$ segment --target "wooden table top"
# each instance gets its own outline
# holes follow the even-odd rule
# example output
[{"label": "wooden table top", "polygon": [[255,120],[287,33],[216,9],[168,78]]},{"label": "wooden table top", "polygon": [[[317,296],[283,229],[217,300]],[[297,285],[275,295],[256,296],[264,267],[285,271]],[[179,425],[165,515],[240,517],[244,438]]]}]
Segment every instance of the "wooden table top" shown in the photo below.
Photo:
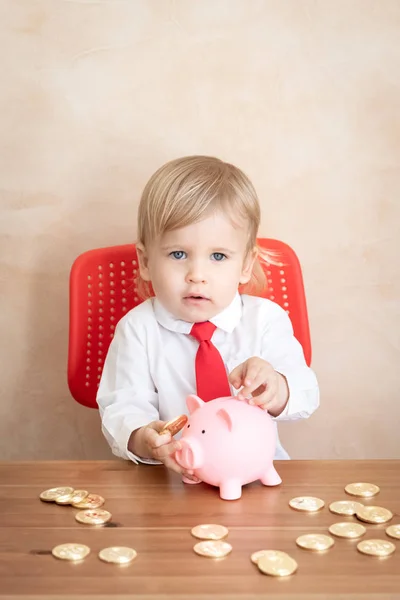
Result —
[{"label": "wooden table top", "polygon": [[[328,533],[329,524],[344,520],[353,521],[355,517],[339,517],[329,512],[328,505],[335,500],[350,499],[343,490],[347,482],[364,481],[377,484],[381,489],[379,495],[362,503],[387,507],[395,514],[391,524],[400,523],[400,461],[277,461],[275,465],[283,480],[282,486],[270,489],[256,482],[244,488],[242,498],[236,501],[221,501],[216,489],[204,484],[192,486],[184,485],[177,476],[160,466],[137,466],[127,461],[47,462],[0,462],[0,599],[9,599],[101,599],[134,597],[145,600],[188,599],[250,600],[261,598],[332,599],[375,599],[400,598],[400,541],[393,540],[397,551],[390,557],[383,559],[362,555],[356,549],[357,540],[335,539],[335,547],[324,553],[313,553],[295,546],[295,538],[304,533]],[[77,509],[39,501],[39,493],[49,487],[68,485],[102,495],[106,498],[105,508],[113,514],[111,524],[99,527],[78,524],[74,518]],[[190,534],[191,527],[203,523],[217,523],[227,526],[233,550],[228,557],[218,560],[203,558],[192,552],[196,540]],[[249,559],[252,552],[267,548],[287,551],[299,564],[298,573],[286,578],[278,578],[262,575]],[[130,565],[124,567],[103,563],[97,555],[101,549],[114,544],[136,548],[138,556]],[[52,547],[65,542],[85,543],[93,552],[83,561],[76,564],[54,558],[51,554]],[[288,501],[299,494],[321,497],[326,503],[324,510],[314,514],[296,512],[288,506]],[[368,525],[365,537],[389,539],[385,533],[387,525]]]}]

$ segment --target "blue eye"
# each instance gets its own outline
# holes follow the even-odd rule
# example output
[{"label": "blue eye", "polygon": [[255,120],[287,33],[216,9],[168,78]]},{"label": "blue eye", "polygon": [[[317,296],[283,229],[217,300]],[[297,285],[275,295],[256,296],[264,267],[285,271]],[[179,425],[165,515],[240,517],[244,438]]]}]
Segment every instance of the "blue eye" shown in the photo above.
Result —
[{"label": "blue eye", "polygon": [[170,256],[177,260],[181,260],[185,258],[186,258],[186,253],[183,251],[174,251],[170,253]]},{"label": "blue eye", "polygon": [[216,252],[212,254],[213,261],[214,260],[220,262],[226,259],[226,255],[225,255],[222,253]]}]

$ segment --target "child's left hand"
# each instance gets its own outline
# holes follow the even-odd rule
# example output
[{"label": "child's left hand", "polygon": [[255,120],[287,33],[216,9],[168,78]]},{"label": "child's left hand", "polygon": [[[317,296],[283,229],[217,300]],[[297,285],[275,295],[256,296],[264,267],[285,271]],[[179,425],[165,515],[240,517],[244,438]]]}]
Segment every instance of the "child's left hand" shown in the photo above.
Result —
[{"label": "child's left hand", "polygon": [[238,399],[244,399],[252,395],[249,401],[250,404],[262,406],[261,407],[273,416],[277,416],[282,412],[286,405],[289,397],[289,391],[286,378],[279,373],[266,361],[258,357],[252,357],[236,367],[229,375],[229,382],[237,389],[243,386],[238,395]]}]

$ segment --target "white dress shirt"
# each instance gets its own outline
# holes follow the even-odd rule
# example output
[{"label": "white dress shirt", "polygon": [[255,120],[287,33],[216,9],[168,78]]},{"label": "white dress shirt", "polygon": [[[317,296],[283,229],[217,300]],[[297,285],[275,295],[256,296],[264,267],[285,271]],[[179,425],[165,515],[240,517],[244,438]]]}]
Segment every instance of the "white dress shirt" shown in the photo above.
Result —
[{"label": "white dress shirt", "polygon": [[[169,420],[181,414],[188,414],[186,403],[187,396],[196,392],[195,369],[195,358],[199,344],[189,333],[193,324],[174,318],[156,298],[151,298],[131,310],[119,321],[107,355],[97,396],[102,422],[102,430],[115,455],[136,462],[155,463],[156,461],[139,457],[128,451],[127,446],[131,432],[155,420]],[[271,364],[275,370],[286,377],[289,389],[289,400],[284,410],[275,420],[291,420],[309,417],[319,405],[319,391],[315,374],[306,364],[302,348],[294,336],[291,322],[286,312],[277,304],[269,300],[257,297],[237,294],[231,304],[211,320],[216,326],[212,341],[219,351],[229,373],[237,366],[251,357],[258,356]],[[275,459],[285,459],[290,458],[281,445],[278,436]],[[232,395],[237,395],[237,391],[231,386]]]}]

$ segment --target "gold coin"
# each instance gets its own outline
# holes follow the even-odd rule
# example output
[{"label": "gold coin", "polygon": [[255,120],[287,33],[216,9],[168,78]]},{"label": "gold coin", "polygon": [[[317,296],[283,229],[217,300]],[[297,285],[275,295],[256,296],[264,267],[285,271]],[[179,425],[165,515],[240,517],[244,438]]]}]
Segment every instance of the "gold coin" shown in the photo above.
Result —
[{"label": "gold coin", "polygon": [[56,504],[63,505],[69,505],[71,502],[73,495],[74,492],[70,493],[58,496],[55,500]]},{"label": "gold coin", "polygon": [[360,503],[355,501],[338,501],[330,504],[329,509],[334,514],[351,516],[356,514],[357,510],[361,509],[364,505]]},{"label": "gold coin", "polygon": [[255,564],[257,564],[259,559],[265,554],[269,554],[267,553],[271,551],[265,550],[260,550],[253,553],[252,553],[251,557],[251,561]]},{"label": "gold coin", "polygon": [[55,502],[58,497],[67,495],[73,493],[74,488],[70,487],[57,487],[53,488],[43,491],[39,496],[42,501],[51,502]]},{"label": "gold coin", "polygon": [[334,545],[334,540],[329,536],[322,534],[308,534],[300,536],[296,540],[296,544],[304,549],[316,551],[322,551],[326,550],[330,548]]},{"label": "gold coin", "polygon": [[356,538],[360,537],[366,533],[366,528],[362,525],[358,523],[343,522],[332,524],[329,528],[329,532],[334,535],[338,537],[347,538]]},{"label": "gold coin", "polygon": [[84,490],[74,490],[71,500],[71,504],[78,504],[88,497],[89,493],[88,491]]},{"label": "gold coin", "polygon": [[382,557],[389,556],[395,552],[395,545],[391,542],[385,540],[377,539],[369,539],[358,543],[357,548],[361,553],[373,556],[377,556]]},{"label": "gold coin", "polygon": [[74,508],[85,509],[96,509],[101,507],[105,502],[104,498],[96,494],[88,494],[84,499],[79,502],[71,504]]},{"label": "gold coin", "polygon": [[357,518],[365,522],[377,524],[380,523],[385,523],[389,521],[393,518],[393,514],[387,509],[382,507],[376,506],[365,506],[356,513]]},{"label": "gold coin", "polygon": [[300,511],[311,512],[315,512],[321,510],[325,504],[323,500],[315,497],[303,496],[305,497],[298,497],[294,498],[289,501],[289,505],[294,509]]},{"label": "gold coin", "polygon": [[379,493],[380,489],[379,487],[373,484],[367,483],[360,482],[356,483],[348,484],[345,488],[346,493],[350,495],[362,497],[371,497]]},{"label": "gold coin", "polygon": [[193,549],[198,554],[205,557],[214,558],[221,558],[226,556],[232,551],[232,547],[229,543],[219,540],[214,540],[212,541],[203,541],[196,544]]},{"label": "gold coin", "polygon": [[67,543],[56,546],[52,550],[52,554],[57,558],[64,560],[74,561],[78,561],[84,559],[90,552],[90,548],[86,545],[74,543]]},{"label": "gold coin", "polygon": [[391,537],[396,539],[400,539],[400,524],[390,525],[386,530],[386,534]]},{"label": "gold coin", "polygon": [[284,552],[272,550],[268,551],[263,551],[263,553],[257,562],[257,566],[262,573],[273,576],[282,577],[291,575],[297,570],[298,566],[297,562],[290,556]]},{"label": "gold coin", "polygon": [[167,422],[159,433],[161,435],[169,431],[172,437],[178,433],[188,422],[188,417],[185,415],[181,415]]},{"label": "gold coin", "polygon": [[195,537],[200,539],[209,540],[219,540],[227,536],[229,532],[227,528],[221,525],[213,524],[203,524],[193,527],[190,533]]},{"label": "gold coin", "polygon": [[75,515],[75,519],[79,522],[85,524],[99,525],[108,522],[112,517],[111,513],[105,510],[93,509],[89,509],[87,510],[83,510],[79,512]]},{"label": "gold coin", "polygon": [[109,563],[122,564],[127,564],[134,560],[137,556],[137,552],[133,549],[128,547],[120,547],[116,546],[102,549],[99,553],[99,558],[104,561]]}]

